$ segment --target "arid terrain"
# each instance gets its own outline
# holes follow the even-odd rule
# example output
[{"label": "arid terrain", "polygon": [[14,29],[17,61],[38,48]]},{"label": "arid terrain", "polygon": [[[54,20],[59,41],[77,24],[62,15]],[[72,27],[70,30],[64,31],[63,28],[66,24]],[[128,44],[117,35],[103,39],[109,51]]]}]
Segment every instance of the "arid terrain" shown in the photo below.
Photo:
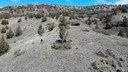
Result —
[{"label": "arid terrain", "polygon": [[[53,5],[29,5],[27,6],[17,6],[1,8],[0,11],[0,26],[1,30],[0,37],[1,37],[0,42],[0,72],[128,72],[128,5],[118,5],[120,6],[112,5],[104,5],[85,7],[72,7]],[[3,20],[7,20],[5,21],[3,23]]]}]

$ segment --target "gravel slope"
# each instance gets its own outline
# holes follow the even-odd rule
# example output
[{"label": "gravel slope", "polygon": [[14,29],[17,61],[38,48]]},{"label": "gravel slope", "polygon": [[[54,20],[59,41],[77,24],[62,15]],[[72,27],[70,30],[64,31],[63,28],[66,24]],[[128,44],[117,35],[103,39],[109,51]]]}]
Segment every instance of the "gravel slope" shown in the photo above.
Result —
[{"label": "gravel slope", "polygon": [[[59,23],[55,20],[49,18],[45,23],[42,23],[43,27],[47,27],[45,26],[50,22],[55,22],[55,28],[53,31],[49,32],[45,29],[45,32],[41,38],[37,33],[37,29],[40,23],[40,20],[32,19],[25,21],[25,20],[22,22],[20,24],[24,32],[22,36],[16,38],[16,37],[13,38],[9,40],[7,40],[9,43],[11,48],[9,52],[5,54],[0,57],[0,72],[90,72],[92,71],[88,68],[92,65],[90,64],[96,60],[101,59],[94,53],[100,50],[111,49],[118,52],[121,56],[122,55],[127,58],[128,56],[128,39],[119,37],[113,35],[109,36],[97,33],[92,31],[90,27],[87,26],[83,23],[81,23],[81,25],[76,27],[70,26],[69,25],[70,29],[68,29],[69,33],[68,39],[72,40],[72,49],[68,50],[57,50],[51,49],[51,45],[59,38],[58,36],[59,30],[57,26]],[[15,57],[15,54],[14,54],[17,50],[21,50],[20,52],[24,53],[23,54],[19,56]],[[14,30],[17,24],[18,23],[14,24],[13,23],[9,26]],[[40,43],[40,39],[42,38],[44,40],[43,43]],[[89,32],[87,31],[88,29],[89,31]],[[16,43],[13,42],[16,41]]]}]

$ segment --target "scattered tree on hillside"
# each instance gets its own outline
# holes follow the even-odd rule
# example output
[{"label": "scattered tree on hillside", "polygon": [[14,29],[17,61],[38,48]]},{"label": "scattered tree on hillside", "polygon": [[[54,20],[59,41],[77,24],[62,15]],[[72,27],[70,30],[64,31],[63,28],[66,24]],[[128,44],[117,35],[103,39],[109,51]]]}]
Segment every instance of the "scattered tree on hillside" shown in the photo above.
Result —
[{"label": "scattered tree on hillside", "polygon": [[25,17],[25,21],[26,20],[29,18]]},{"label": "scattered tree on hillside", "polygon": [[44,32],[44,29],[40,23],[38,30],[38,33],[41,37]]},{"label": "scattered tree on hillside", "polygon": [[95,29],[99,29],[98,23],[96,21],[96,25]]},{"label": "scattered tree on hillside", "polygon": [[121,5],[117,7],[120,11],[121,10],[122,13],[127,13],[128,11],[128,9],[126,5]]},{"label": "scattered tree on hillside", "polygon": [[5,53],[9,50],[9,45],[5,40],[3,35],[1,39],[0,37],[0,56]]},{"label": "scattered tree on hillside", "polygon": [[91,17],[91,15],[88,15],[88,17],[87,24],[90,25],[92,24]]},{"label": "scattered tree on hillside", "polygon": [[111,21],[112,15],[108,15],[108,14],[105,16],[104,23],[110,23]]},{"label": "scattered tree on hillside", "polygon": [[39,13],[37,14],[35,14],[35,18],[38,19],[39,19],[45,15]]},{"label": "scattered tree on hillside", "polygon": [[47,17],[45,16],[43,17],[41,22],[43,23],[43,22],[47,21]]},{"label": "scattered tree on hillside", "polygon": [[8,25],[9,24],[8,20],[2,20],[1,24],[4,25]]},{"label": "scattered tree on hillside", "polygon": [[67,20],[63,15],[62,17],[61,15],[60,20],[59,26],[66,26],[71,23],[69,22],[71,21]]},{"label": "scattered tree on hillside", "polygon": [[5,28],[7,30],[10,28],[6,25]]},{"label": "scattered tree on hillside", "polygon": [[51,31],[54,29],[54,23],[53,23],[48,26],[48,30]]},{"label": "scattered tree on hillside", "polygon": [[18,19],[18,23],[19,23],[23,20],[20,19],[22,18]]},{"label": "scattered tree on hillside", "polygon": [[103,29],[111,29],[112,27],[113,26],[109,23],[107,23],[105,28]]},{"label": "scattered tree on hillside", "polygon": [[118,36],[124,37],[124,33],[123,30],[120,30],[118,34]]},{"label": "scattered tree on hillside", "polygon": [[6,33],[6,29],[3,27],[2,26],[1,33]]},{"label": "scattered tree on hillside", "polygon": [[22,31],[20,26],[19,24],[15,31],[15,36],[19,36],[22,35]]},{"label": "scattered tree on hillside", "polygon": [[64,26],[60,26],[60,29],[59,36],[63,44],[64,40],[65,42],[68,35],[68,32],[66,30]]},{"label": "scattered tree on hillside", "polygon": [[124,27],[128,26],[128,18],[126,17],[123,18],[123,24],[122,22],[121,26]]},{"label": "scattered tree on hillside", "polygon": [[6,38],[8,39],[13,37],[14,35],[13,31],[10,29],[6,34]]}]

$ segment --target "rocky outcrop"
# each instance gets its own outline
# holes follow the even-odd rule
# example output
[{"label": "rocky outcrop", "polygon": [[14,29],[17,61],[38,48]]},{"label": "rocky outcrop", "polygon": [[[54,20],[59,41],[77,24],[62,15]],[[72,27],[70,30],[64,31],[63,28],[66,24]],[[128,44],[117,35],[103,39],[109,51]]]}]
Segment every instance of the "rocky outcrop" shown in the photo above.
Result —
[{"label": "rocky outcrop", "polygon": [[106,49],[108,50],[100,51],[96,52],[97,55],[101,57],[100,60],[98,60],[92,63],[91,66],[91,71],[94,72],[128,72],[128,63],[126,59],[121,55],[118,55],[120,54],[115,51],[110,49]]}]

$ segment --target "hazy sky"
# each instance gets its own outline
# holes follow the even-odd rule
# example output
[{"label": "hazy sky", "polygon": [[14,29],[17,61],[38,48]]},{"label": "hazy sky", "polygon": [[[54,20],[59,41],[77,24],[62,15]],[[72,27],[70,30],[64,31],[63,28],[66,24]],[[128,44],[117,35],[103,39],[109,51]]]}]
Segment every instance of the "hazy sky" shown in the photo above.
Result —
[{"label": "hazy sky", "polygon": [[67,5],[78,6],[87,6],[101,4],[128,4],[128,0],[0,0],[0,7],[8,6],[13,5],[19,5],[34,4],[47,4],[45,3],[52,4]]}]

